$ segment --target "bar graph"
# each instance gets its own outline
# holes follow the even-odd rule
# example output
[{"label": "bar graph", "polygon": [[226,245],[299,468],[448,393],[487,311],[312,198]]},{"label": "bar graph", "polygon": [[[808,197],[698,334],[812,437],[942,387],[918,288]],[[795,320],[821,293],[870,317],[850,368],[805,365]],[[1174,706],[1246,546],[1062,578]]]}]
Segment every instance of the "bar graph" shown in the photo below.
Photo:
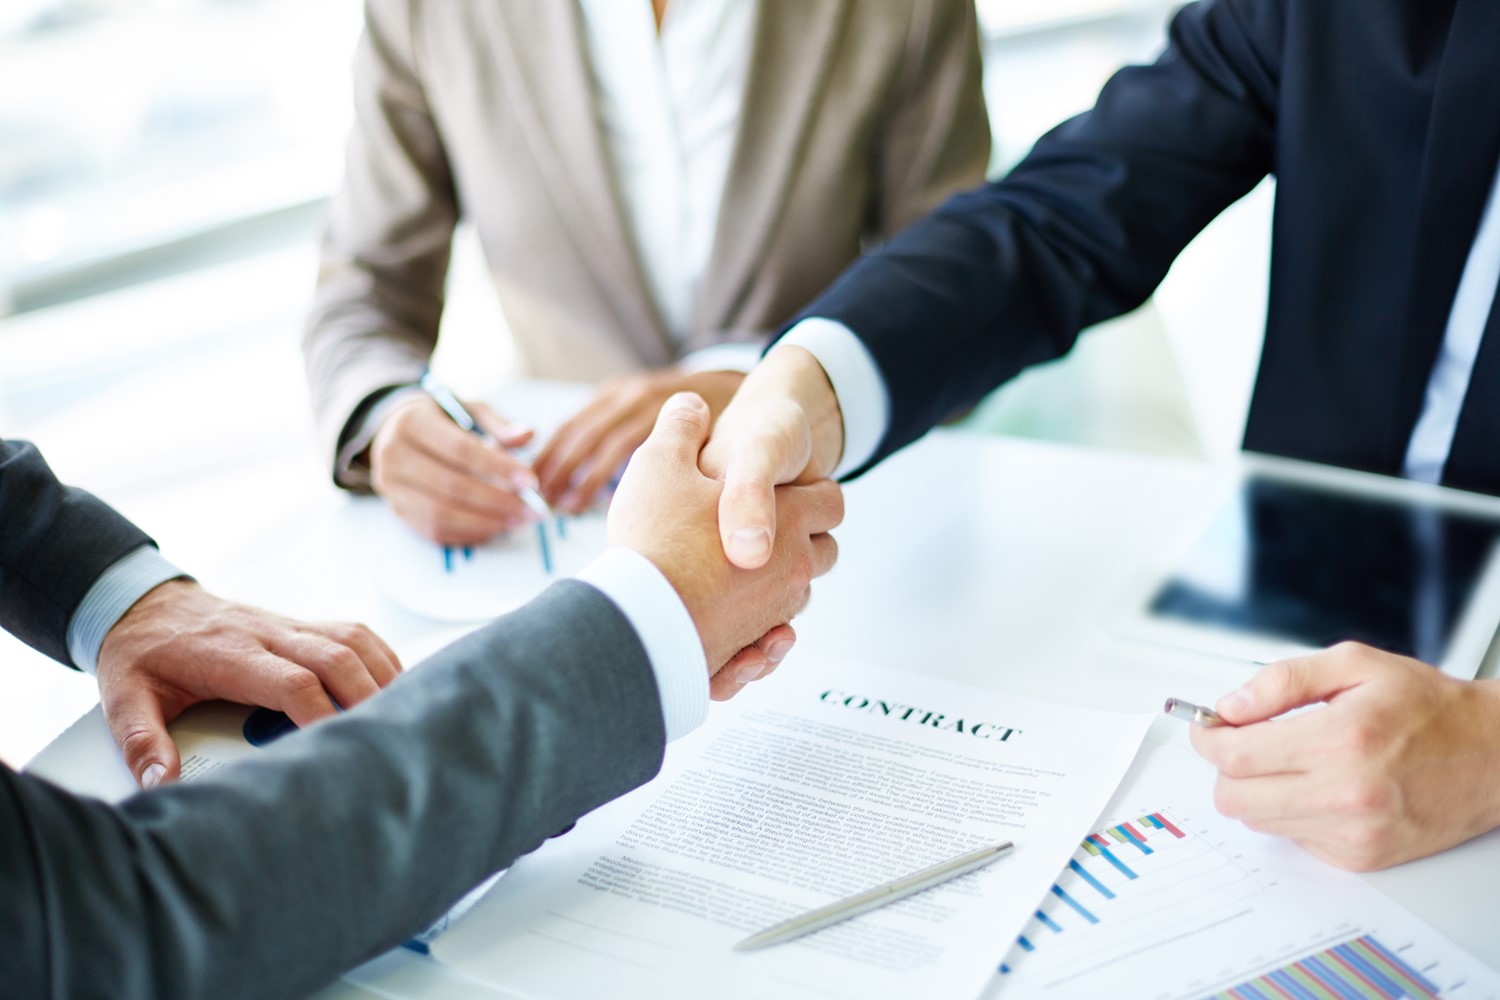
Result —
[{"label": "bar graph", "polygon": [[1213,995],[1214,1000],[1283,1000],[1287,998],[1318,1000],[1397,1000],[1401,998],[1438,998],[1441,989],[1372,935],[1366,934],[1344,942]]},{"label": "bar graph", "polygon": [[1083,840],[1004,958],[985,1000],[1127,996],[1135,1000],[1419,1000],[1500,1000],[1500,978],[1356,876],[1326,866],[1290,842],[1257,834],[1216,814],[1212,802],[1213,772],[1183,747],[1160,747],[1123,783],[1104,825]]}]

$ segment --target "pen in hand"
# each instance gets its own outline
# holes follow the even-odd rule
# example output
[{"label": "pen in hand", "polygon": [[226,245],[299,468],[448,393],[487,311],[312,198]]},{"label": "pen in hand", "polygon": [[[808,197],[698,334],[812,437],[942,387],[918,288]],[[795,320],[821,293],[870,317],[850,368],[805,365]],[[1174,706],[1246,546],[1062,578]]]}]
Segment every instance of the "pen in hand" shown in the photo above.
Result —
[{"label": "pen in hand", "polygon": [[1186,721],[1204,728],[1210,728],[1231,725],[1211,709],[1176,698],[1167,698],[1162,711],[1169,716]]},{"label": "pen in hand", "polygon": [[[424,370],[417,384],[459,427],[478,436],[487,443],[495,444],[495,439],[483,429],[450,389],[437,380],[429,370]],[[543,568],[550,575],[554,570],[545,524],[556,516],[538,489],[527,484],[514,482],[508,485],[538,518],[536,526]],[[445,552],[445,560],[451,573],[451,549]],[[464,551],[466,558],[471,554],[467,546]]]}]

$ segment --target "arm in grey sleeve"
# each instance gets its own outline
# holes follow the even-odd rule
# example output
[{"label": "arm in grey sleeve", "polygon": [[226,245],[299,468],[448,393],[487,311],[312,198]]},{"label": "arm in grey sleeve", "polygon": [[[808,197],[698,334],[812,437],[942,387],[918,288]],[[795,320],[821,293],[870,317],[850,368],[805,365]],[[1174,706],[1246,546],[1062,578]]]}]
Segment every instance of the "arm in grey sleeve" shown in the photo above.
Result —
[{"label": "arm in grey sleeve", "polygon": [[194,782],[139,794],[118,806],[74,796],[42,780],[0,770],[0,979],[8,996],[302,997],[350,967],[419,931],[471,887],[582,814],[648,780],[659,769],[664,743],[662,712],[651,664],[624,614],[599,591],[585,583],[564,580],[524,608],[452,645],[350,713],[280,741],[261,756]]}]

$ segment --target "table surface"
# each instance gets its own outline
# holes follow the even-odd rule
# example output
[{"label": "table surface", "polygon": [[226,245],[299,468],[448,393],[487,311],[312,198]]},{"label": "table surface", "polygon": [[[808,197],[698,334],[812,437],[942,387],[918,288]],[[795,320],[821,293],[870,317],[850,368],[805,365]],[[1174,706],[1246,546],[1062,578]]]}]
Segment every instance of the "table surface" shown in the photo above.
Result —
[{"label": "table surface", "polygon": [[[1157,711],[1168,694],[1208,704],[1249,677],[1248,665],[1121,638],[1107,625],[1145,566],[1190,523],[1233,474],[1232,470],[1177,460],[939,431],[847,486],[838,567],[814,585],[812,602],[798,620],[799,645],[780,670],[796,670],[798,660],[824,654],[864,660],[1026,695],[1121,711]],[[225,594],[302,617],[361,619],[386,637],[408,663],[462,634],[464,628],[419,619],[383,598],[365,571],[345,558],[351,509],[319,502],[299,531],[266,541],[262,558]],[[1367,877],[1374,884],[1492,966],[1500,967],[1500,936],[1493,934],[1494,899],[1500,898],[1500,831],[1437,856]],[[490,997],[504,995],[409,953],[397,952],[366,965],[319,995],[323,1000],[381,995]],[[549,409],[567,396],[538,386],[535,408]],[[1182,738],[1179,724],[1153,726],[1152,741]],[[76,774],[47,775],[85,791],[90,782]],[[45,752],[33,768],[47,774]]]}]

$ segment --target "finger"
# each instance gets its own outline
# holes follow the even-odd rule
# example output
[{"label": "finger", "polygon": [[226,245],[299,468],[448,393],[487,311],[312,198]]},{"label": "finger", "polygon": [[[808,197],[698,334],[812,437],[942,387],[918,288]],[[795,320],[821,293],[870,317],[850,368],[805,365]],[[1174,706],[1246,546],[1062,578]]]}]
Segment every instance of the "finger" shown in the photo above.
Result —
[{"label": "finger", "polygon": [[370,676],[381,689],[387,686],[401,673],[400,662],[391,649],[372,631],[363,625],[334,622],[309,624],[307,628],[322,635],[331,641],[349,648],[359,657]]},{"label": "finger", "polygon": [[806,466],[811,454],[811,438],[806,423],[794,409],[788,412],[778,408],[757,408],[750,430],[727,444],[725,465],[725,488],[720,498],[719,515],[721,542],[730,561],[743,568],[754,569],[764,565],[771,553],[776,531],[775,485],[794,480]]},{"label": "finger", "polygon": [[426,538],[443,545],[469,545],[487,542],[503,532],[514,522],[501,514],[480,514],[450,506],[418,492],[387,493],[387,499],[392,509],[401,519]]},{"label": "finger", "polygon": [[669,466],[698,468],[698,455],[707,440],[711,425],[711,413],[705,401],[693,392],[678,392],[669,397],[656,414],[651,432],[637,450],[644,460]]},{"label": "finger", "polygon": [[1272,720],[1235,727],[1190,727],[1189,737],[1194,749],[1223,775],[1232,778],[1247,778],[1272,775],[1305,773],[1316,766],[1324,727],[1321,718],[1311,715],[1283,720]]},{"label": "finger", "polygon": [[580,467],[597,453],[602,442],[618,424],[629,416],[629,409],[621,399],[615,396],[606,396],[596,401],[569,421],[550,441],[548,453],[538,459],[537,468],[542,490],[550,502],[558,503],[573,485]]},{"label": "finger", "polygon": [[511,421],[498,414],[486,404],[478,402],[469,402],[466,406],[478,425],[504,448],[516,448],[524,446],[534,435],[534,428]]},{"label": "finger", "polygon": [[613,431],[604,441],[593,458],[588,473],[563,497],[562,506],[567,512],[578,513],[588,508],[600,491],[606,487],[649,435],[652,425],[649,418],[636,417]]},{"label": "finger", "polygon": [[155,691],[146,685],[138,685],[116,693],[105,708],[106,721],[130,771],[140,787],[149,789],[163,782],[176,780],[180,773],[180,754],[167,729],[162,707]]},{"label": "finger", "polygon": [[377,692],[379,686],[358,654],[350,647],[334,641],[314,630],[299,630],[277,636],[268,643],[271,652],[312,673],[327,693],[340,708],[349,709]]},{"label": "finger", "polygon": [[812,555],[812,575],[815,579],[828,573],[836,563],[838,554],[838,545],[836,539],[831,535],[826,533],[812,536],[810,540]]},{"label": "finger", "polygon": [[753,681],[769,674],[789,654],[795,643],[796,633],[789,624],[775,626],[753,644],[740,651],[710,679],[710,695],[715,700],[728,700]]},{"label": "finger", "polygon": [[434,405],[432,412],[421,411],[418,417],[403,424],[398,440],[415,451],[428,456],[455,471],[496,484],[531,483],[530,470],[526,463],[496,444],[488,443],[480,436],[460,428]]},{"label": "finger", "polygon": [[524,518],[527,510],[516,494],[510,482],[500,483],[454,467],[430,455],[415,453],[399,464],[387,466],[375,484],[377,491],[388,497],[398,492],[423,496],[442,506],[462,510],[481,517],[497,517],[512,521]]},{"label": "finger", "polygon": [[1218,701],[1214,709],[1229,723],[1240,725],[1269,719],[1295,708],[1325,700],[1364,681],[1371,673],[1366,660],[1372,651],[1358,644],[1346,643],[1313,655],[1279,661],[1263,668],[1247,684]]},{"label": "finger", "polygon": [[795,530],[814,535],[831,531],[843,522],[845,511],[842,489],[833,481],[824,479],[807,485],[777,487],[778,516],[781,520],[794,526]]}]

